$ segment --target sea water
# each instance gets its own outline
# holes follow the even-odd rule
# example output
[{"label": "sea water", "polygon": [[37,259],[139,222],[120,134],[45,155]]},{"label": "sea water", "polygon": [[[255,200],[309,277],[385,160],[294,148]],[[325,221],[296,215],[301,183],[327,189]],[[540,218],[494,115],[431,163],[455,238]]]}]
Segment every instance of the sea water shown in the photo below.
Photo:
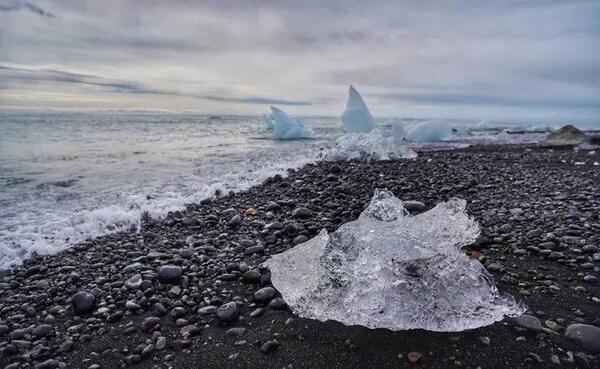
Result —
[{"label": "sea water", "polygon": [[[119,230],[137,229],[143,212],[156,218],[211,196],[218,190],[223,192],[243,190],[275,174],[285,175],[288,168],[297,168],[314,161],[343,134],[339,118],[303,118],[306,126],[314,130],[314,140],[274,141],[257,133],[263,117],[161,113],[101,112],[0,112],[0,269],[7,269],[22,262],[33,253],[53,254],[83,240]],[[508,142],[522,140],[524,136],[502,136],[502,131],[487,128],[480,134],[476,130],[456,131],[456,137],[434,147],[458,147],[474,142]],[[457,126],[478,126],[473,122],[452,122]],[[540,137],[528,135],[527,140],[534,141]],[[398,120],[402,124],[411,124],[412,120]],[[385,127],[388,121],[383,120],[380,124]]]}]

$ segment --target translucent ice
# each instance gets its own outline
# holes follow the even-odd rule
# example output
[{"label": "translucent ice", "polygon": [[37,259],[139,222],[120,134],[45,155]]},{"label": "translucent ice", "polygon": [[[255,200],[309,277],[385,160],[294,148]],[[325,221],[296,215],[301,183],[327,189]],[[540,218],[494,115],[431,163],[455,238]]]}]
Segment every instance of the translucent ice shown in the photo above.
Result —
[{"label": "translucent ice", "polygon": [[511,296],[500,294],[484,266],[461,251],[461,247],[473,243],[480,233],[478,224],[465,213],[465,200],[453,199],[417,216],[410,216],[396,197],[391,192],[376,190],[370,204],[357,220],[345,224],[330,235],[324,230],[316,237],[285,252],[272,256],[265,264],[271,271],[271,280],[293,311],[299,316],[323,321],[335,320],[348,325],[360,325],[372,328],[387,328],[392,330],[423,329],[434,331],[460,331],[488,325],[501,320],[506,316],[517,316],[525,311]]},{"label": "translucent ice", "polygon": [[348,133],[337,139],[336,144],[326,155],[326,160],[351,160],[355,159],[362,160],[384,160],[406,158],[417,158],[417,153],[410,149],[404,142],[402,132],[398,132],[398,134],[386,135],[380,129],[376,129],[368,133]]},{"label": "translucent ice", "polygon": [[369,110],[361,96],[353,86],[350,86],[348,99],[346,105],[345,111],[343,112],[342,119],[344,130],[349,133],[366,133],[372,131],[375,127],[375,122]]},{"label": "translucent ice", "polygon": [[278,139],[285,140],[292,139],[309,138],[313,135],[312,131],[304,126],[304,123],[299,120],[290,118],[285,112],[275,107],[271,107],[271,114],[265,116],[264,123],[263,132],[271,131],[273,139]]},{"label": "translucent ice", "polygon": [[438,120],[431,120],[429,121],[424,121],[416,123],[408,128],[407,137],[408,140],[421,143],[426,142],[436,142],[446,140],[452,136],[452,128],[449,122]]}]

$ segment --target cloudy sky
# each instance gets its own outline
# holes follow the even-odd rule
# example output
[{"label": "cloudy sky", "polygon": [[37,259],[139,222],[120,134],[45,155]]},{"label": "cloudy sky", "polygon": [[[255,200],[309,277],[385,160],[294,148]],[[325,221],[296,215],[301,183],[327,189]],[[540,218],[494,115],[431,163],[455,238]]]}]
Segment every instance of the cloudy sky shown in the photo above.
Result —
[{"label": "cloudy sky", "polygon": [[265,0],[166,1],[144,0],[0,0],[0,108],[138,109],[182,111],[189,110],[210,113],[262,113],[273,103],[294,114],[339,114],[343,107],[349,83],[357,86],[376,116],[573,120],[600,121],[600,0],[509,0],[495,1],[461,0],[448,1],[406,0],[389,1]]}]

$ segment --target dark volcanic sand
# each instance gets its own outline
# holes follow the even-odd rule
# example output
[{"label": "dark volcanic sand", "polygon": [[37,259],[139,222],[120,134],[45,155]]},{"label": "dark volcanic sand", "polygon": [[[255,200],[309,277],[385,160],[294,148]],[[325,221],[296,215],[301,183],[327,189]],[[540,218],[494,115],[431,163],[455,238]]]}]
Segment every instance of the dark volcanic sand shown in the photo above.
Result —
[{"label": "dark volcanic sand", "polygon": [[[146,221],[141,233],[120,233],[85,242],[55,256],[38,257],[0,278],[0,368],[131,368],[439,368],[600,368],[599,357],[563,335],[567,326],[579,322],[600,326],[600,184],[600,154],[509,146],[487,146],[449,152],[422,153],[418,159],[369,163],[318,163],[290,173],[289,178],[273,178],[249,190],[192,206],[161,221]],[[357,217],[369,201],[375,188],[388,188],[401,199],[422,201],[429,208],[453,195],[468,200],[468,211],[481,223],[485,237],[465,251],[480,250],[482,260],[495,277],[499,288],[523,301],[542,325],[529,330],[509,319],[484,328],[460,333],[435,333],[423,331],[394,332],[300,319],[288,311],[267,307],[262,314],[251,318],[250,313],[265,305],[253,301],[254,291],[270,285],[267,271],[241,278],[246,270],[255,270],[271,254],[284,251],[303,239],[315,236],[323,226],[330,231]],[[96,305],[91,314],[75,316],[70,297],[84,289],[96,295]],[[203,316],[197,310],[210,305],[218,306],[237,300],[240,317],[231,323],[221,322],[209,307]],[[182,276],[172,284],[158,282],[159,266],[168,264],[182,267]],[[291,215],[299,206],[311,210],[305,219]],[[234,326],[247,328],[238,337],[225,332]],[[138,272],[143,278],[141,285],[132,279],[130,287],[124,283]],[[409,363],[409,351],[422,354],[417,363]],[[279,343],[262,352],[263,343],[273,340]],[[234,306],[229,317],[236,317]]]}]

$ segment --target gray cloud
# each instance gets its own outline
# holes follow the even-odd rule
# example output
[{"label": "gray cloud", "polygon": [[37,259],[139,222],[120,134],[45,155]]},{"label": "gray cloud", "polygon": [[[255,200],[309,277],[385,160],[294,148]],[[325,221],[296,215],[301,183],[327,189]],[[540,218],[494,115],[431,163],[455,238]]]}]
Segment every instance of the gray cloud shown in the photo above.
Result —
[{"label": "gray cloud", "polygon": [[26,1],[16,1],[6,4],[0,3],[0,11],[8,12],[11,11],[17,11],[23,9],[39,15],[45,17],[51,18],[55,18],[55,15],[30,2]]},{"label": "gray cloud", "polygon": [[[539,116],[578,116],[595,120],[599,112],[594,106],[600,93],[600,2],[593,0],[511,0],[488,2],[465,0],[446,2],[423,0],[385,1],[332,0],[280,1],[259,0],[149,1],[142,6],[135,0],[34,0],[39,9],[50,9],[61,16],[50,22],[46,17],[32,17],[23,2],[1,5],[12,9],[0,13],[0,63],[14,67],[37,70],[37,76],[31,80],[13,71],[8,82],[2,81],[3,94],[17,101],[23,96],[44,99],[51,92],[52,101],[96,97],[108,105],[131,103],[138,107],[197,109],[204,111],[261,112],[264,104],[289,105],[293,114],[340,114],[348,84],[356,83],[376,115],[413,115],[443,116],[459,113],[488,114],[481,119],[500,118],[534,112]],[[87,71],[86,75],[70,75],[68,71]],[[28,11],[12,11],[15,4]]]},{"label": "gray cloud", "polygon": [[514,107],[532,107],[534,108],[552,106],[556,108],[591,109],[600,109],[600,98],[596,97],[578,98],[573,99],[559,98],[545,98],[529,97],[507,96],[499,96],[479,94],[475,95],[469,95],[457,93],[416,94],[404,93],[392,93],[388,94],[375,94],[371,96],[389,100],[397,100],[421,104],[442,105],[459,105],[463,106],[480,105]]},{"label": "gray cloud", "polygon": [[243,104],[305,106],[312,105],[311,101],[299,101],[276,98],[253,96],[245,96],[241,97],[229,96],[219,96],[188,93],[152,88],[138,82],[112,79],[98,76],[51,69],[45,69],[37,70],[0,65],[0,75],[3,81],[18,81],[22,83],[33,83],[42,81],[47,82],[54,82],[99,87],[115,93],[158,95],[178,97],[188,97],[213,101],[239,103]]}]

